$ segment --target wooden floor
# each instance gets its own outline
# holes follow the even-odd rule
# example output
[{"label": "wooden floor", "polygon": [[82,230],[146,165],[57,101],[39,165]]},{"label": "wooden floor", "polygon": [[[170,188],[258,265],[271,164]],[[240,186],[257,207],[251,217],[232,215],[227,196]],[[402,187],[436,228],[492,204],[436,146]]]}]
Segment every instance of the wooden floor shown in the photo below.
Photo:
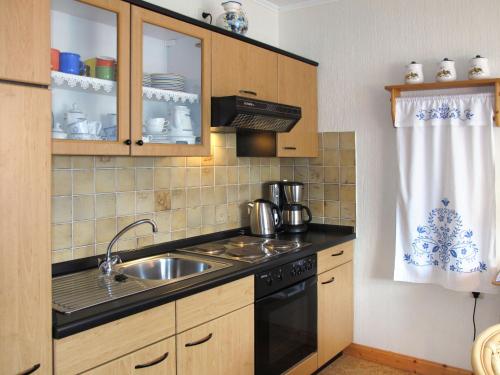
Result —
[{"label": "wooden floor", "polygon": [[343,355],[326,368],[319,373],[321,375],[406,375],[410,373],[381,365],[371,362],[356,358],[347,355]]}]

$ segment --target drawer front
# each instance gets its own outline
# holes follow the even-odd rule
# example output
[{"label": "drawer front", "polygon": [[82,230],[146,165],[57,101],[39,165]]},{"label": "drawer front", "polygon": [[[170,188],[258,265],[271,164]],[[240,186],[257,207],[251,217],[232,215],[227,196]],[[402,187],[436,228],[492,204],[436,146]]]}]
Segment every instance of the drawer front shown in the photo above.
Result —
[{"label": "drawer front", "polygon": [[171,337],[137,351],[84,373],[87,375],[165,375],[175,374],[176,368],[175,337]]},{"label": "drawer front", "polygon": [[114,359],[171,336],[175,334],[175,303],[170,303],[133,315],[62,339],[54,340],[54,354],[55,374],[72,374],[82,372]]},{"label": "drawer front", "polygon": [[254,375],[254,305],[249,305],[243,308],[177,335],[177,375],[235,375]]},{"label": "drawer front", "polygon": [[254,303],[254,279],[252,275],[247,277],[182,299],[176,301],[177,332],[181,332],[214,319],[248,305]]},{"label": "drawer front", "polygon": [[318,268],[317,273],[320,274],[331,269],[347,262],[353,259],[353,255],[354,241],[350,241],[327,249],[322,251],[318,252]]}]

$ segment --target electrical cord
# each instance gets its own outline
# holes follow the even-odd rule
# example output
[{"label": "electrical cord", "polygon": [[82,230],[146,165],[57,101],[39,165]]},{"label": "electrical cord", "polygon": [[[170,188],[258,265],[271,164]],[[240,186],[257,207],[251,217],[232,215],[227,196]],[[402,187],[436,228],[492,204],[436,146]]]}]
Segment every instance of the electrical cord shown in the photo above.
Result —
[{"label": "electrical cord", "polygon": [[212,24],[212,14],[211,14],[207,12],[203,12],[202,15],[203,19],[207,19],[205,18],[210,17],[209,24]]},{"label": "electrical cord", "polygon": [[476,327],[475,316],[477,304],[477,301],[480,295],[480,292],[472,292],[472,293],[474,300],[474,305],[472,318],[473,326],[473,341],[475,341],[476,337]]}]

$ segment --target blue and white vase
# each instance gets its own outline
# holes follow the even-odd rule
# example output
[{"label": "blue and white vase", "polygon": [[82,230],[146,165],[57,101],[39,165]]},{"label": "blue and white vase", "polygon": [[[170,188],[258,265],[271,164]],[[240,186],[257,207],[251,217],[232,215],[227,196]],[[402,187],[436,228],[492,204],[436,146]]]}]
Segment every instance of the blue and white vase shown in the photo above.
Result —
[{"label": "blue and white vase", "polygon": [[242,35],[246,34],[248,27],[248,20],[245,14],[241,8],[242,7],[241,2],[237,1],[226,1],[220,4],[224,7],[225,12],[217,18],[216,25],[222,28]]}]

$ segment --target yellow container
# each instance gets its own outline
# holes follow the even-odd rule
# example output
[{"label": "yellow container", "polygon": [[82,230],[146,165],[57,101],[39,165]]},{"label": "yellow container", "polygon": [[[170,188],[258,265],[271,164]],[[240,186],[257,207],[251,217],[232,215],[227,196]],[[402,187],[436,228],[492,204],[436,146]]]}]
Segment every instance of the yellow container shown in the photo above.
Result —
[{"label": "yellow container", "polygon": [[92,77],[96,77],[96,58],[92,58],[84,61],[85,65],[88,65],[90,68],[90,76]]}]

